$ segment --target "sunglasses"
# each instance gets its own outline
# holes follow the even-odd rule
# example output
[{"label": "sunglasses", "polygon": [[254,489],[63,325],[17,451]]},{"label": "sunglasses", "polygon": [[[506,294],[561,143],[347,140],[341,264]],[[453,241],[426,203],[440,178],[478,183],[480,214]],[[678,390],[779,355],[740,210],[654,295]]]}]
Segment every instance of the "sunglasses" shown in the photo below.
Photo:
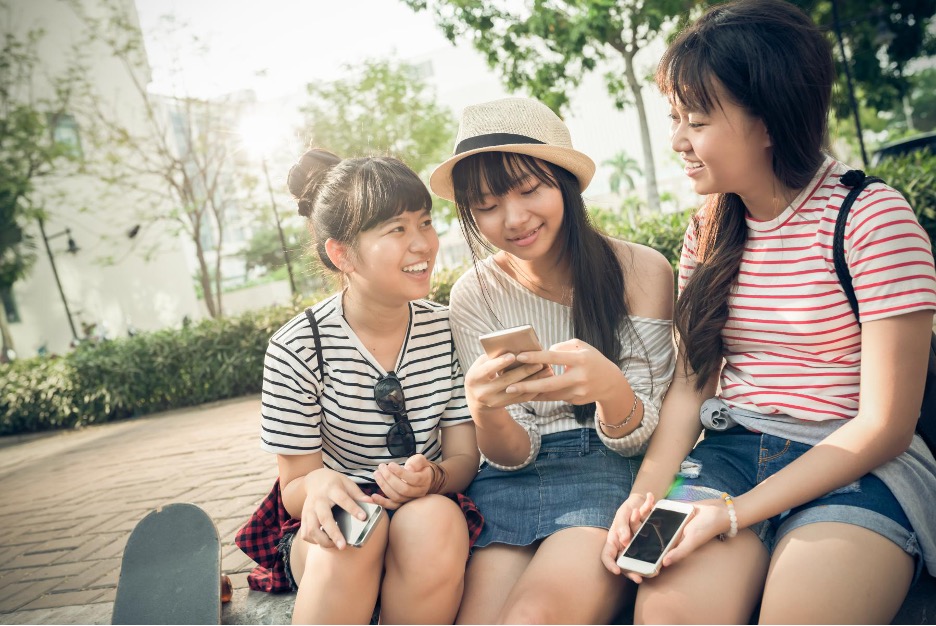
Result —
[{"label": "sunglasses", "polygon": [[409,457],[416,453],[415,435],[406,413],[405,406],[405,400],[401,383],[395,374],[391,372],[379,379],[374,385],[374,398],[381,411],[392,414],[395,422],[390,428],[386,437],[386,444],[389,451],[394,457]]}]

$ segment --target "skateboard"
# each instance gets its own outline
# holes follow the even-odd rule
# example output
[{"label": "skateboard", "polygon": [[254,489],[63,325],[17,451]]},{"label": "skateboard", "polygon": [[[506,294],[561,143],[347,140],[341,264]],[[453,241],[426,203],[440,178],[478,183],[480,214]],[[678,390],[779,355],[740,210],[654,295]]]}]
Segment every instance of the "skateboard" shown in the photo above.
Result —
[{"label": "skateboard", "polygon": [[134,528],[124,550],[112,616],[112,624],[221,624],[221,603],[231,599],[231,580],[221,573],[221,547],[218,532],[210,517],[199,507],[186,503],[174,503],[148,513]]}]

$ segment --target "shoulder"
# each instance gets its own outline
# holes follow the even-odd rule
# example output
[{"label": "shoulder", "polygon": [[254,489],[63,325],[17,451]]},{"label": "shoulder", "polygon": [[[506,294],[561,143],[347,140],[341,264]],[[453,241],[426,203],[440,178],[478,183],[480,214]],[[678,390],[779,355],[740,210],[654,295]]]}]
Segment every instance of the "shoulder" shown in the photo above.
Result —
[{"label": "shoulder", "polygon": [[476,302],[482,293],[482,282],[490,272],[488,265],[493,259],[489,257],[474,263],[456,280],[451,289],[450,294],[450,307],[453,309],[458,309],[465,306],[471,306],[471,303]]},{"label": "shoulder", "polygon": [[428,300],[416,300],[411,302],[412,308],[416,322],[421,324],[437,322],[443,322],[448,323],[450,315],[450,311],[448,306]]},{"label": "shoulder", "polygon": [[338,308],[336,300],[341,294],[336,294],[297,314],[282,326],[271,336],[270,345],[277,345],[287,349],[295,349],[295,343],[304,344],[306,339],[311,339],[313,333],[310,323],[308,311],[321,331],[330,324],[331,318],[338,314]]},{"label": "shoulder", "polygon": [[630,314],[642,317],[671,320],[674,294],[674,271],[670,263],[662,253],[645,245],[609,238],[609,242],[620,260],[625,279],[627,298]]}]

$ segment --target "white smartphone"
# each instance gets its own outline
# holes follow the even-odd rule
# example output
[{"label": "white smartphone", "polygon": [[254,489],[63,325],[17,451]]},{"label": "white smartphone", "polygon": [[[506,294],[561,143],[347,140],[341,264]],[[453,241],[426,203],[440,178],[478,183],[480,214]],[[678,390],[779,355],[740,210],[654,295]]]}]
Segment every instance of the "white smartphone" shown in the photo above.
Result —
[{"label": "white smartphone", "polygon": [[[517,354],[524,352],[539,351],[543,350],[534,329],[531,325],[524,325],[486,334],[479,337],[480,342],[486,353],[492,359],[507,353]],[[517,361],[515,361],[502,370],[508,371],[524,364]]]},{"label": "white smartphone", "polygon": [[675,543],[694,511],[691,504],[663,499],[657,502],[650,514],[640,527],[617,561],[618,566],[646,577],[655,577],[659,572],[665,555]]},{"label": "white smartphone", "polygon": [[332,509],[332,514],[340,530],[348,545],[355,547],[361,547],[370,536],[383,514],[383,506],[372,503],[358,501],[356,502],[367,514],[366,520],[360,520],[336,505]]}]

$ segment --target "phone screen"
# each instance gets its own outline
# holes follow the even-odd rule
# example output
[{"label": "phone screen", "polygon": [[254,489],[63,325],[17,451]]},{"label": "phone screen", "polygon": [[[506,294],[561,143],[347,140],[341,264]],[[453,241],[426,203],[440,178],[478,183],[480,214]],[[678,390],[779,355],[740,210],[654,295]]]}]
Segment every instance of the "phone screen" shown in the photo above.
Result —
[{"label": "phone screen", "polygon": [[666,509],[658,508],[653,510],[624,552],[623,556],[633,559],[651,563],[656,563],[688,514]]}]

